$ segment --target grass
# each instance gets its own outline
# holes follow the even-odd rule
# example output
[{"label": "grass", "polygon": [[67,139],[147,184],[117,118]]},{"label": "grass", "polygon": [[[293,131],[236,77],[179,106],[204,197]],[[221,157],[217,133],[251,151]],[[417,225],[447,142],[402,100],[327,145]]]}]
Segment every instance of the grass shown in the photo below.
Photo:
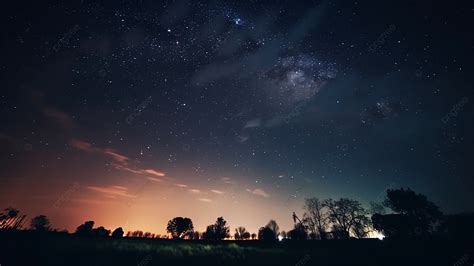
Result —
[{"label": "grass", "polygon": [[142,266],[165,265],[294,265],[302,266],[309,265],[397,265],[454,265],[458,259],[467,254],[472,246],[459,243],[449,243],[445,241],[416,241],[394,242],[372,240],[288,241],[269,243],[258,241],[179,241],[159,239],[109,238],[91,238],[55,233],[40,234],[27,232],[0,232],[0,265],[137,265]]}]

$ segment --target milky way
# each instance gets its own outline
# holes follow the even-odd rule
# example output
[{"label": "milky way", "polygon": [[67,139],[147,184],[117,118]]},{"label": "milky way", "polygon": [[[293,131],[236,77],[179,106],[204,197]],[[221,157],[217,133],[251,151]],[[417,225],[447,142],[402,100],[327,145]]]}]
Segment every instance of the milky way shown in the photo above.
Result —
[{"label": "milky way", "polygon": [[319,60],[315,57],[307,55],[301,54],[296,56],[292,56],[280,57],[273,67],[268,71],[262,74],[260,78],[263,79],[263,83],[264,89],[272,103],[277,105],[290,106],[309,100],[318,93],[328,80],[335,78],[337,72],[334,64],[327,63]]}]

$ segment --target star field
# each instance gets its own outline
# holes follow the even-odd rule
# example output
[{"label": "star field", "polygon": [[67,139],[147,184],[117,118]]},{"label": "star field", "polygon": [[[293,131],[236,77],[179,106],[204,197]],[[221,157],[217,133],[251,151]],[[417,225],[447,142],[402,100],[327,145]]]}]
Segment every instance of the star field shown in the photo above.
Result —
[{"label": "star field", "polygon": [[[208,207],[210,218],[232,208],[256,217],[255,228],[269,218],[278,218],[285,227],[291,224],[291,212],[301,208],[304,197],[315,195],[322,197],[354,197],[365,203],[375,199],[388,187],[410,187],[427,195],[448,211],[473,209],[472,166],[468,163],[472,149],[472,34],[468,34],[473,10],[465,3],[446,7],[436,3],[316,1],[137,1],[105,2],[84,0],[67,3],[50,1],[23,6],[15,4],[2,15],[1,65],[0,202],[47,213],[41,205],[53,202],[76,181],[81,192],[71,196],[71,211],[86,208],[111,211],[109,216],[96,216],[97,220],[124,222],[119,213],[127,198],[134,198],[129,210],[142,214],[142,220],[129,223],[154,229],[156,218],[143,214],[158,208],[164,221],[175,213],[162,207],[176,200],[176,208],[185,213]],[[88,217],[84,214],[66,216],[49,209],[50,215],[65,227],[72,227]]]}]

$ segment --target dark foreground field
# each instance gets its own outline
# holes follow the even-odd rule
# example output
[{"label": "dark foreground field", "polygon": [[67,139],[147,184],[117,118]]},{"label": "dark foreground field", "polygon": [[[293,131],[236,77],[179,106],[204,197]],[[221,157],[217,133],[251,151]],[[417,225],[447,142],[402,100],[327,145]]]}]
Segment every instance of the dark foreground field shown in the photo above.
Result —
[{"label": "dark foreground field", "polygon": [[438,240],[424,241],[407,241],[401,242],[372,240],[354,240],[306,241],[286,241],[275,243],[266,243],[258,241],[226,241],[218,242],[196,241],[179,241],[155,239],[141,239],[85,238],[59,233],[40,234],[32,232],[0,232],[0,266],[19,265],[138,265],[142,266],[163,265],[327,265],[445,265],[453,266],[472,265],[472,246],[465,243]]}]

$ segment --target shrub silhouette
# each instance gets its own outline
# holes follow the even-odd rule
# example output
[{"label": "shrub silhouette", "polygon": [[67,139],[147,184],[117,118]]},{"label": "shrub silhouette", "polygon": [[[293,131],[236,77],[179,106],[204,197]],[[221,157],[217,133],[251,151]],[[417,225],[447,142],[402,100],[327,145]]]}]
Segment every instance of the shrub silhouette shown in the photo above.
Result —
[{"label": "shrub silhouette", "polygon": [[124,232],[122,228],[123,227],[119,227],[115,229],[112,233],[112,237],[117,238],[122,238],[124,234]]},{"label": "shrub silhouette", "polygon": [[279,233],[279,227],[275,220],[270,220],[266,226],[260,228],[258,234],[258,238],[259,240],[270,241],[276,241]]},{"label": "shrub silhouette", "polygon": [[94,221],[86,221],[85,223],[77,227],[76,231],[75,233],[79,235],[92,235],[93,225],[94,227]]},{"label": "shrub silhouette", "polygon": [[51,227],[49,219],[44,215],[40,215],[38,216],[37,216],[32,219],[30,224],[32,229],[38,231],[49,231],[51,228],[50,229],[50,225]]}]

